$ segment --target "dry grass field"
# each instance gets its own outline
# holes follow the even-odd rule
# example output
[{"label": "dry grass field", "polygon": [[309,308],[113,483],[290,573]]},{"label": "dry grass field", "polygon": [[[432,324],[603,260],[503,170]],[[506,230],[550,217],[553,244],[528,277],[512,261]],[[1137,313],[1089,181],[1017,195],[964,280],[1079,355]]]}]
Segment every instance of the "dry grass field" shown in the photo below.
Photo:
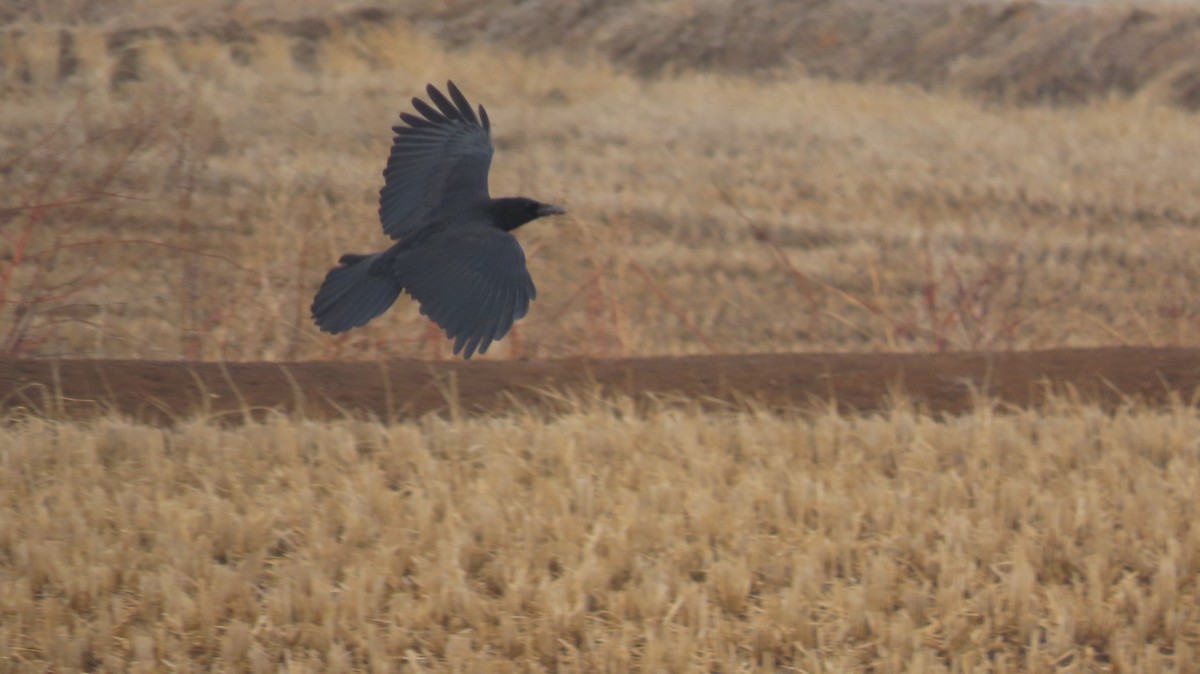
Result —
[{"label": "dry grass field", "polygon": [[986,105],[957,93],[807,79],[786,68],[754,77],[700,71],[642,80],[581,52],[525,55],[487,44],[450,50],[398,22],[330,22],[284,29],[260,24],[258,32],[113,33],[106,25],[10,30],[0,52],[6,68],[0,149],[4,243],[0,351],[11,355],[259,360],[327,358],[441,357],[447,347],[407,301],[366,329],[332,340],[312,331],[306,310],[317,283],[341,252],[383,247],[374,208],[392,123],[425,82],[452,78],[493,113],[498,151],[492,174],[494,194],[525,193],[568,206],[572,216],[521,231],[541,293],[529,317],[495,351],[501,357],[615,356],[757,351],[1007,349],[1115,344],[1198,345],[1200,217],[1192,176],[1200,138],[1194,116],[1151,92],[1070,109]]},{"label": "dry grass field", "polygon": [[985,408],[944,423],[900,409],[878,416],[719,414],[667,409],[636,415],[624,403],[592,401],[549,421],[537,412],[473,420],[429,417],[409,424],[315,423],[279,418],[229,431],[202,421],[163,431],[110,418],[90,424],[31,421],[0,432],[0,655],[5,671],[486,672],[680,672],[1195,671],[1200,639],[1200,440],[1200,419],[1190,410],[1099,412],[1075,405],[997,416]]},{"label": "dry grass field", "polygon": [[[399,358],[446,359],[450,348],[406,300],[368,327],[334,339],[315,332],[306,313],[314,289],[340,253],[382,248],[375,203],[393,120],[425,83],[453,78],[494,120],[493,194],[522,193],[567,206],[571,216],[520,231],[540,293],[527,318],[481,362],[453,366],[461,373],[535,372],[547,358],[830,351],[868,354],[1122,345],[1200,347],[1200,213],[1195,166],[1200,155],[1193,9],[1074,8],[1033,3],[798,3],[795,17],[780,3],[630,0],[612,3],[398,2],[384,11],[367,2],[19,0],[0,10],[0,358],[184,360],[175,374],[212,393],[194,360],[237,362],[279,375],[278,362],[323,361],[308,372],[331,379]],[[848,416],[815,404],[804,410],[582,396],[475,417],[450,411],[383,422],[273,414],[233,427],[214,411],[161,428],[118,413],[79,421],[8,406],[12,381],[0,386],[0,672],[937,672],[1192,672],[1200,645],[1200,419],[1193,404],[1097,408],[1068,397],[1025,410],[982,403],[955,417],[923,414],[921,401],[894,395],[881,412]],[[161,403],[164,380],[148,374],[144,406]],[[961,398],[962,380],[925,373]],[[1106,384],[1108,365],[1075,369]]]}]

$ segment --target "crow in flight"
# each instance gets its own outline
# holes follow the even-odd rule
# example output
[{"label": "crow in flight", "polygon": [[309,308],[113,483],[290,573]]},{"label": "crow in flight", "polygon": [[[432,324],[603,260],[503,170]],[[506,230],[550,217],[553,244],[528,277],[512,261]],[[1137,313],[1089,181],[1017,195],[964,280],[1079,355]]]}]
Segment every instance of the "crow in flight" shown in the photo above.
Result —
[{"label": "crow in flight", "polygon": [[525,316],[537,292],[526,266],[523,250],[511,231],[537,218],[564,213],[564,209],[523,197],[490,198],[487,177],[494,149],[490,137],[490,122],[482,105],[476,112],[453,82],[448,82],[449,99],[431,84],[425,88],[432,105],[416,97],[411,103],[420,116],[401,112],[402,125],[392,127],[395,134],[380,193],[379,214],[384,233],[397,242],[386,251],[372,254],[345,254],[327,275],[310,308],[319,330],[335,334],[361,326],[387,310],[404,290],[420,304],[420,310],[455,340],[454,351],[468,359],[477,351],[484,354],[491,343],[504,337],[516,320]]}]

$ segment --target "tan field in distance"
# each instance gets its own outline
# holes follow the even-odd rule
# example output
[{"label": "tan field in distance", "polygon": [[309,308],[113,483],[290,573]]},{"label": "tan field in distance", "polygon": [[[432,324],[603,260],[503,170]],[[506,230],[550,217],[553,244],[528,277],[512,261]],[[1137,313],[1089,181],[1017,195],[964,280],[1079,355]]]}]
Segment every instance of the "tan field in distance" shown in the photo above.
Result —
[{"label": "tan field in distance", "polygon": [[486,46],[449,50],[401,25],[361,23],[313,40],[266,29],[248,38],[146,34],[114,60],[103,27],[80,26],[72,31],[73,77],[58,85],[62,34],[31,29],[12,46],[3,125],[0,155],[8,158],[3,223],[13,242],[29,226],[28,256],[12,267],[0,351],[21,355],[254,360],[444,356],[449,350],[407,299],[366,329],[332,340],[313,330],[306,310],[320,279],[341,253],[384,248],[375,209],[392,124],[426,82],[455,78],[471,99],[486,103],[496,125],[493,194],[523,193],[570,208],[570,218],[538,222],[520,232],[541,295],[514,335],[494,347],[493,357],[605,356],[831,350],[846,351],[1037,348],[1123,344],[1197,345],[1200,230],[1192,167],[1200,151],[1200,129],[1191,115],[1147,97],[1062,109],[989,106],[949,93],[812,80],[784,71],[765,78],[695,73],[657,80],[636,79],[593,59],[521,54]]},{"label": "tan field in distance", "polygon": [[[0,357],[177,360],[196,382],[182,397],[211,393],[185,361],[375,361],[448,358],[449,346],[406,298],[369,326],[335,339],[317,332],[307,316],[312,294],[339,254],[384,248],[375,208],[392,122],[427,83],[453,79],[491,114],[494,132],[493,195],[520,193],[568,207],[571,215],[519,231],[540,296],[526,318],[486,356],[489,360],[822,351],[861,353],[1028,349],[1109,345],[1200,346],[1200,200],[1196,198],[1200,123],[1160,87],[1070,107],[1021,107],[964,89],[823,80],[797,62],[753,74],[684,67],[647,77],[588,48],[514,51],[510,29],[536,19],[570,22],[563,4],[522,4],[488,38],[456,43],[453,19],[494,27],[470,0],[430,4],[423,30],[394,21],[329,20],[370,3],[57,0],[0,18]],[[1195,672],[1200,643],[1200,422],[1193,397],[1155,408],[1129,403],[1106,411],[1069,397],[1024,410],[985,400],[961,416],[933,416],[899,392],[883,412],[846,415],[814,402],[782,411],[744,402],[713,411],[696,401],[638,402],[611,395],[560,394],[553,410],[515,404],[506,412],[467,418],[458,410],[385,422],[275,414],[244,423],[216,412],[158,427],[116,414],[80,421],[6,405],[0,429],[0,672],[873,672]],[[627,3],[666,21],[722,7],[719,2]],[[605,25],[642,25],[634,11]]]}]

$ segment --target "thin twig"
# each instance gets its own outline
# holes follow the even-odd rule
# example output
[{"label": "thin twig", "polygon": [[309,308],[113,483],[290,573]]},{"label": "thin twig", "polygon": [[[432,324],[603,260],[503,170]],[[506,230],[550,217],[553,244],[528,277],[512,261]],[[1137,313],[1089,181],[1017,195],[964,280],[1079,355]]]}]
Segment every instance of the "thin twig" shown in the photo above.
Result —
[{"label": "thin twig", "polygon": [[674,315],[684,324],[685,328],[714,354],[721,353],[717,346],[706,336],[699,329],[671,299],[668,295],[641,265],[632,261],[628,263],[631,268],[642,276],[652,291],[661,299],[668,309]]}]

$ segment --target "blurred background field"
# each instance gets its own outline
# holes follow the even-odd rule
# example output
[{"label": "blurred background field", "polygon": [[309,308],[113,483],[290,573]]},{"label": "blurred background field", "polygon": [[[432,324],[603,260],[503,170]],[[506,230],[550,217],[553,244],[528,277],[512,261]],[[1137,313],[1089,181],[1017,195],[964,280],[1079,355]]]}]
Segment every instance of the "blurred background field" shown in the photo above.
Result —
[{"label": "blurred background field", "polygon": [[[520,231],[540,293],[530,313],[489,359],[809,351],[933,351],[1115,345],[1200,346],[1200,216],[1195,167],[1200,151],[1200,22],[1188,3],[950,3],[688,1],[375,3],[22,0],[0,8],[0,356],[275,361],[447,358],[449,347],[406,300],[368,327],[335,339],[316,333],[306,314],[313,291],[340,253],[384,247],[374,208],[392,122],[426,83],[452,79],[491,112],[495,135],[493,194],[523,193],[566,206],[572,215]],[[924,416],[898,395],[891,411],[846,417],[818,407],[778,414],[748,405],[713,414],[685,404],[636,409],[627,399],[581,399],[552,414],[530,408],[478,419],[439,414],[390,424],[277,416],[235,428],[205,417],[159,429],[115,416],[84,422],[15,415],[0,426],[0,671],[622,672],[1195,671],[1200,639],[1199,427],[1194,407],[1096,409],[1068,399],[1032,411],[981,405],[958,418]]]},{"label": "blurred background field", "polygon": [[[778,6],[777,29],[754,43],[775,61],[737,57],[740,33],[771,18],[761,6],[744,22],[719,23],[719,3],[637,3],[570,13],[566,4],[524,3],[485,10],[464,2],[383,10],[294,7],[282,21],[261,19],[277,8],[249,3],[224,13],[198,2],[191,15],[174,5],[133,2],[115,5],[81,3],[70,26],[46,25],[56,5],[46,2],[4,27],[0,226],[4,233],[0,352],[29,356],[275,359],[441,357],[448,349],[407,300],[368,328],[331,341],[313,330],[306,312],[312,293],[340,253],[384,247],[374,208],[392,123],[426,82],[452,78],[493,113],[498,151],[491,178],[494,194],[527,193],[568,206],[572,217],[521,231],[541,293],[529,319],[495,349],[499,357],[611,356],[754,351],[1007,349],[1110,344],[1195,345],[1200,316],[1197,264],[1200,214],[1192,178],[1200,137],[1186,94],[1191,23],[1176,10],[1076,10],[1072,25],[1058,7],[922,4],[909,19],[861,27],[863,57],[841,70],[822,68],[809,41],[792,48],[788,8]],[[931,25],[906,79],[885,46],[917,35],[935,7],[961,22],[998,21],[992,56],[986,44],[948,60],[949,37]],[[635,29],[620,19],[653,11],[660,21],[639,21],[639,50],[662,49],[657,67],[622,59],[611,42]],[[826,23],[833,56],[852,47],[842,14],[798,5]],[[1158,24],[1117,69],[1086,71]],[[561,46],[571,18],[597,30],[572,50]],[[894,6],[860,3],[862,16],[890,19]],[[1042,71],[1075,53],[1079,72]],[[1018,30],[1023,27],[1061,47],[1055,52]],[[711,67],[694,52],[708,43]],[[1071,25],[1106,31],[1090,37]]]}]

